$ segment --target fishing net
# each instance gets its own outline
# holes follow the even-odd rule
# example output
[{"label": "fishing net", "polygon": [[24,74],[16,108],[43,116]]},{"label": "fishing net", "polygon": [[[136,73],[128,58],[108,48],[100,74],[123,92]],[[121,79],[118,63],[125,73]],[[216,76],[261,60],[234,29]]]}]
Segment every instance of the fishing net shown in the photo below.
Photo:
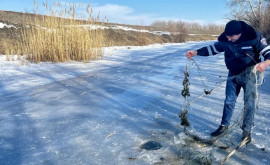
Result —
[{"label": "fishing net", "polygon": [[[211,107],[213,105],[207,105],[202,99],[208,96],[213,95],[219,96],[216,98],[220,98],[220,92],[224,95],[225,87],[225,82],[228,80],[227,75],[212,75],[208,73],[206,74],[202,71],[196,61],[190,58],[186,64],[183,82],[182,81],[183,88],[181,92],[184,101],[181,109],[179,115],[180,120],[181,118],[181,124],[183,127],[183,132],[179,133],[179,139],[184,140],[184,144],[188,146],[189,149],[196,152],[195,156],[190,158],[191,161],[197,160],[201,163],[206,164],[210,164],[213,160],[212,154],[213,154],[212,149],[216,147],[223,150],[228,150],[229,146],[233,146],[237,145],[232,142],[235,135],[235,129],[239,129],[242,125],[245,113],[245,108],[244,99],[237,99],[238,104],[236,105],[230,127],[228,132],[219,136],[215,138],[206,138],[192,127],[191,123],[188,119],[187,114],[192,108],[193,104],[199,101],[205,105],[202,106],[207,106]],[[262,85],[264,79],[264,75],[256,70],[256,66],[254,66],[248,69],[247,68],[246,78],[251,79],[255,79],[250,85],[256,88],[255,96],[253,97],[254,93],[249,90],[245,90],[245,95],[248,97],[257,98],[255,103],[256,107],[256,112],[258,109],[259,97],[257,89],[258,86]],[[196,89],[195,88],[196,92],[192,92],[193,88],[190,86],[195,80],[198,85],[199,84],[201,92]],[[246,143],[245,138],[237,147],[234,152],[239,148]],[[218,77],[215,83],[211,77],[211,76]],[[190,72],[191,70],[197,72],[195,75],[191,75]],[[223,162],[227,160],[231,154],[223,160]],[[223,109],[223,100],[220,104]],[[196,76],[196,79],[192,79],[192,76]],[[192,94],[198,95],[191,97]],[[211,82],[206,80],[211,79]],[[230,77],[232,79],[236,77]],[[216,91],[219,94],[215,94]],[[242,96],[240,94],[238,98]],[[222,89],[221,91],[217,89]],[[218,100],[214,98],[213,100]]]},{"label": "fishing net", "polygon": [[[187,114],[192,106],[192,104],[196,102],[206,96],[210,95],[222,87],[224,91],[225,89],[225,83],[227,80],[224,75],[216,75],[214,76],[219,77],[218,81],[210,83],[206,81],[213,75],[207,74],[207,76],[204,75],[206,75],[200,68],[196,61],[190,58],[186,64],[186,65],[183,82],[182,81],[183,88],[181,92],[182,97],[183,95],[184,102],[179,114],[179,118],[181,119],[181,125],[185,127],[186,127],[190,126],[190,122],[188,119]],[[253,83],[249,85],[256,87],[256,91],[255,95],[257,96],[251,96],[255,93],[251,93],[250,89],[245,91],[245,95],[249,97],[256,98],[256,111],[258,108],[259,98],[257,90],[257,87],[261,85],[263,83],[264,75],[256,70],[256,66],[254,66],[247,69],[245,74],[246,78],[251,79],[256,79],[253,81],[249,81]],[[231,124],[229,129],[230,131],[231,132],[237,128],[241,127],[242,126],[245,110],[244,99],[240,100],[238,99],[238,103],[235,107],[236,110],[234,112]],[[195,82],[190,81],[190,73],[188,72],[192,69],[190,67],[194,67],[195,66],[198,78],[201,85],[201,94],[197,94],[200,92],[196,92],[197,96],[190,98],[192,89],[190,89],[190,84]],[[222,136],[227,136],[230,134],[226,134]],[[231,79],[235,78],[236,77],[232,76]],[[195,68],[192,68],[193,72]],[[207,103],[204,104],[207,105]]]}]

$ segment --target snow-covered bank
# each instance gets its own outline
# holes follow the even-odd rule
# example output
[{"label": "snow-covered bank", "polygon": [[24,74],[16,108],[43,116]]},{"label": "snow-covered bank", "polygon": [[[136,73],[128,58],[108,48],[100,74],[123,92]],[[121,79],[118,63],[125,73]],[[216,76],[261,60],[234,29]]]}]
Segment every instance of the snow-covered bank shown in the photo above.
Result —
[{"label": "snow-covered bank", "polygon": [[[105,49],[105,56],[103,60],[86,63],[73,62],[52,64],[48,63],[32,64],[20,66],[17,61],[8,62],[4,60],[6,56],[0,56],[0,98],[1,102],[0,109],[0,164],[124,164],[193,164],[197,163],[190,158],[199,153],[212,155],[213,164],[218,164],[233,148],[227,150],[187,142],[179,125],[180,121],[177,115],[182,106],[183,100],[181,94],[183,77],[187,60],[184,53],[190,49],[194,49],[213,42],[190,42],[181,44],[153,45],[145,47],[113,47]],[[254,141],[248,146],[243,148],[228,160],[227,164],[269,164],[270,160],[269,153],[269,113],[270,105],[268,99],[270,95],[269,87],[270,77],[268,68],[265,75],[266,80],[264,85],[260,87],[260,108],[256,116],[253,137]],[[224,95],[224,85],[219,90],[193,104],[188,115],[192,128],[206,136],[218,126],[221,118]],[[201,95],[204,89],[214,87],[216,82],[226,79],[227,72],[222,55],[211,57],[199,57],[195,58],[206,78],[204,80],[207,86],[202,85],[201,77],[195,66],[191,66],[190,75],[190,84],[191,98]],[[140,145],[151,140],[159,142],[163,147],[157,150],[149,151],[140,148]],[[237,127],[233,132],[233,136],[227,136],[228,140],[236,144],[241,137],[241,129]],[[240,113],[242,105],[242,96],[240,96],[235,115]],[[197,149],[194,153],[191,149]]]}]

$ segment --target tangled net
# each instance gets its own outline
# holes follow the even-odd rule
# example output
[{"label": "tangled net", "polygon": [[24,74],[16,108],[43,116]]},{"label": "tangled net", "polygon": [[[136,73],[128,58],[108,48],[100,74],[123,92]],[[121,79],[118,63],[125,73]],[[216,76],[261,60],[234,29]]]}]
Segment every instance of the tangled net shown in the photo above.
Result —
[{"label": "tangled net", "polygon": [[[206,139],[197,134],[191,133],[192,131],[188,130],[186,127],[190,126],[190,123],[186,115],[188,113],[190,105],[196,101],[197,100],[207,95],[209,95],[214,91],[223,85],[223,83],[227,81],[227,80],[220,81],[216,86],[209,90],[205,90],[209,89],[206,84],[203,80],[203,76],[204,77],[199,67],[196,62],[192,59],[191,59],[187,62],[186,67],[186,69],[184,73],[184,78],[182,83],[183,87],[181,94],[184,98],[184,102],[183,107],[180,112],[179,116],[181,119],[181,125],[184,126],[184,131],[183,133],[190,137],[196,142],[203,143],[210,147],[214,146],[225,150],[229,148],[227,144],[221,143],[217,144],[221,137],[231,135],[229,136],[234,136],[230,133],[234,130],[243,122],[244,112],[244,107],[242,111],[238,112],[236,119],[232,123],[229,130],[226,134],[223,134],[218,137],[210,139]],[[190,89],[189,87],[190,83],[189,76],[190,78],[189,70],[190,64],[195,64],[200,75],[202,84],[207,88],[204,90],[203,94],[200,95],[196,97],[192,100],[188,101],[189,96],[190,98]],[[256,66],[254,66],[247,77],[251,78],[255,76],[255,81],[254,85],[256,89],[256,111],[258,108],[259,98],[258,94],[257,89],[258,86],[262,85],[262,84],[264,80],[264,75],[256,70]],[[219,164],[222,164],[234,154],[239,148],[247,143],[247,136],[228,156],[224,158],[224,160]],[[210,165],[212,160],[211,156],[211,152],[206,158],[207,162],[206,164],[210,163]],[[198,157],[200,160],[204,160],[205,155],[204,154],[200,152]],[[248,95],[254,95],[254,93],[246,93]],[[232,79],[236,77],[230,77]],[[249,90],[245,91],[249,92]]]},{"label": "tangled net", "polygon": [[[186,69],[184,73],[184,79],[182,83],[183,85],[183,89],[181,93],[181,94],[184,98],[183,109],[182,107],[180,114],[179,112],[179,116],[181,119],[181,125],[186,126],[190,126],[190,123],[187,118],[186,115],[188,112],[188,110],[189,106],[197,100],[204,96],[209,95],[215,90],[219,88],[225,81],[219,82],[219,85],[214,88],[207,90],[208,88],[204,81],[203,80],[203,76],[201,71],[197,63],[193,59],[189,59],[188,63],[186,65]],[[203,85],[206,89],[204,89],[204,93],[201,95],[197,97],[191,101],[189,103],[188,98],[190,96],[189,85],[190,85],[189,78],[189,68],[191,63],[196,65],[194,66],[196,66],[201,78],[201,81]]]},{"label": "tangled net", "polygon": [[[191,105],[196,101],[201,98],[208,95],[211,95],[211,93],[221,87],[227,80],[223,80],[219,82],[218,81],[216,86],[209,90],[209,89],[206,83],[204,82],[203,78],[207,77],[202,72],[200,68],[197,63],[193,59],[189,59],[186,65],[186,69],[184,73],[184,78],[182,83],[183,87],[181,94],[184,98],[183,108],[181,110],[179,114],[179,118],[181,119],[181,125],[186,127],[191,125],[187,117],[187,114],[189,110],[190,105]],[[202,94],[196,97],[192,100],[190,101],[188,100],[190,95],[190,89],[189,87],[190,83],[189,76],[190,78],[189,69],[191,64],[195,64],[196,68],[199,73],[201,81],[202,84],[205,88]],[[258,105],[259,99],[257,89],[258,86],[262,85],[264,79],[264,75],[256,70],[256,66],[254,66],[251,72],[249,72],[248,78],[250,78],[254,76],[253,74],[255,74],[256,80],[254,84],[253,84],[256,88],[256,99],[257,97],[256,104],[256,109],[258,109]],[[237,126],[240,126],[243,120],[244,112],[244,107],[243,110],[240,112],[241,114],[234,115],[238,117],[232,122],[232,123],[230,127],[230,131],[236,130]],[[252,93],[247,93],[247,95],[252,95]],[[234,77],[230,77],[230,79],[236,78]],[[197,137],[198,140],[201,137]]]}]

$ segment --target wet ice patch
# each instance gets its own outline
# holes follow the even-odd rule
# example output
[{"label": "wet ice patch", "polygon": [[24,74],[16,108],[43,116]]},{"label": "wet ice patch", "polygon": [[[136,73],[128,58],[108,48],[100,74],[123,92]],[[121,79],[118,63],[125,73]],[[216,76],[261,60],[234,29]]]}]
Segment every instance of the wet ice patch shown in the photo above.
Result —
[{"label": "wet ice patch", "polygon": [[141,149],[150,150],[157,150],[163,147],[162,146],[160,143],[159,143],[155,141],[149,141],[145,143],[140,146]]}]

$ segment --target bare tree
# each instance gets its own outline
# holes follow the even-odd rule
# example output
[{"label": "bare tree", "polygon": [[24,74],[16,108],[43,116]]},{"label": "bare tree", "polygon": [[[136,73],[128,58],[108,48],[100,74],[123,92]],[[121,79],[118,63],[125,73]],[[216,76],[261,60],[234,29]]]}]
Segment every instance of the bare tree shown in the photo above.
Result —
[{"label": "bare tree", "polygon": [[264,14],[262,22],[262,30],[263,28],[262,32],[267,39],[268,39],[268,44],[270,41],[270,12],[269,14],[270,8],[270,0],[268,0],[268,4],[265,11],[264,10]]},{"label": "bare tree", "polygon": [[228,0],[227,3],[229,7],[231,10],[230,15],[230,19],[234,19],[241,20],[245,21],[251,25],[257,30],[259,31],[263,31],[263,19],[264,19],[267,8],[267,7],[270,2],[269,0]]}]

